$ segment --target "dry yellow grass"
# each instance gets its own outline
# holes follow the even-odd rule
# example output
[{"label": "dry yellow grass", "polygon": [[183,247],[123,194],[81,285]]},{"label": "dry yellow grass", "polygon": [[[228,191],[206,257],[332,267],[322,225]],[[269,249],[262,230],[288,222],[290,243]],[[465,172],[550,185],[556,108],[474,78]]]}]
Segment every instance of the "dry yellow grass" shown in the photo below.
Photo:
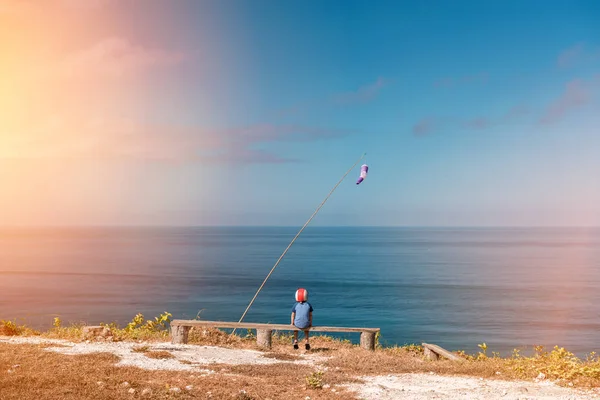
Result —
[{"label": "dry yellow grass", "polygon": [[[561,383],[584,387],[599,387],[600,381],[593,371],[599,364],[594,360],[573,365],[568,362],[575,362],[564,350],[540,353],[534,358],[508,358],[486,357],[472,358],[460,363],[447,360],[427,361],[418,347],[378,349],[372,352],[325,337],[316,337],[312,339],[314,353],[327,358],[319,367],[288,363],[299,359],[304,350],[293,350],[287,340],[277,341],[270,352],[265,353],[266,357],[287,362],[268,365],[209,365],[215,374],[204,376],[195,372],[149,371],[133,367],[116,367],[118,357],[108,354],[80,355],[75,356],[58,354],[44,350],[47,345],[20,345],[0,343],[0,383],[3,400],[34,398],[73,399],[128,399],[140,397],[144,390],[152,392],[144,394],[143,398],[154,399],[176,398],[181,399],[196,398],[261,400],[268,399],[304,399],[307,395],[312,399],[355,399],[354,395],[336,386],[338,396],[325,386],[357,382],[356,376],[382,375],[412,372],[433,372],[438,374],[472,376],[495,379],[534,378],[541,371],[572,374]],[[133,350],[153,358],[173,357],[167,351],[152,351],[148,345],[141,344]],[[241,340],[241,347],[252,349],[254,341]],[[227,339],[220,335],[207,341],[211,342]],[[178,392],[170,391],[174,386],[182,390]],[[236,348],[237,344],[229,343],[229,347]],[[587,368],[587,375],[580,369]],[[194,386],[189,390],[184,389],[190,385]]]},{"label": "dry yellow grass", "polygon": [[544,375],[545,379],[552,379],[562,386],[585,387],[600,387],[600,363],[597,358],[593,356],[586,360],[579,359],[564,349],[556,347],[550,352],[545,351],[541,348],[537,348],[536,356],[526,357],[517,355],[510,358],[488,357],[481,353],[475,356],[466,356],[464,362],[455,362],[443,358],[437,361],[431,361],[424,358],[421,352],[415,350],[415,345],[408,348],[386,348],[371,352],[359,348],[345,349],[339,349],[335,352],[335,356],[324,364],[329,367],[349,375],[379,375],[401,373],[425,373],[432,372],[437,374],[482,377],[488,379],[502,379],[506,380],[525,379],[535,379],[540,373]]},{"label": "dry yellow grass", "polygon": [[148,352],[144,352],[144,355],[149,358],[158,359],[165,359],[176,358],[170,352],[166,351],[146,351]]},{"label": "dry yellow grass", "polygon": [[[133,367],[115,367],[118,357],[108,354],[80,355],[64,355],[46,351],[40,345],[12,344],[0,343],[0,382],[3,400],[44,398],[61,399],[128,399],[142,397],[148,399],[190,399],[194,398],[263,400],[268,399],[303,399],[307,396],[317,400],[331,398],[332,392],[308,387],[305,378],[315,371],[310,367],[288,363],[265,366],[242,366],[210,365],[218,373],[206,376],[191,372],[149,371]],[[326,373],[323,381],[330,384],[345,381],[342,373]],[[353,395],[341,391],[340,398],[353,399]],[[175,387],[181,389],[180,393],[168,390]],[[143,389],[151,390],[151,392],[141,396]],[[190,385],[194,386],[190,391],[184,388]],[[134,389],[135,393],[129,393],[129,389]],[[124,381],[130,385],[124,386]]]}]

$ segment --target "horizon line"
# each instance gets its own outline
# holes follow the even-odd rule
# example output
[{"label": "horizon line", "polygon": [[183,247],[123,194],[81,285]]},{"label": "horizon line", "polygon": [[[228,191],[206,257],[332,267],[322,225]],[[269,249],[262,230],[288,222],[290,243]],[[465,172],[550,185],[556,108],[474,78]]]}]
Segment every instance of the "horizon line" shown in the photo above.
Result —
[{"label": "horizon line", "polygon": [[[0,229],[13,228],[301,228],[302,225],[285,225],[265,224],[261,225],[247,224],[193,224],[187,225],[175,224],[171,225],[167,224],[71,224],[61,224],[39,225],[27,224],[19,225],[14,224],[10,225],[0,225]],[[320,228],[424,228],[496,228],[510,229],[519,228],[562,228],[600,228],[600,225],[314,225],[311,227]]]}]

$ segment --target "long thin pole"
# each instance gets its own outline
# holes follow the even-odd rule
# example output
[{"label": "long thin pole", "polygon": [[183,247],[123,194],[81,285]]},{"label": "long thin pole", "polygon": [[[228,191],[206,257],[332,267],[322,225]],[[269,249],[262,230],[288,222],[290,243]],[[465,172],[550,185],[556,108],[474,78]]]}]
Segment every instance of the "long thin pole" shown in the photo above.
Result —
[{"label": "long thin pole", "polygon": [[[241,322],[256,298],[268,279],[279,264],[285,255],[302,232],[306,227],[312,220],[323,206],[336,189],[346,177],[364,157],[366,154],[365,152],[343,176],[331,190],[324,200],[321,203],[295,236],[281,255],[263,282],[252,299],[238,322]],[[236,327],[232,332],[234,335]]]}]

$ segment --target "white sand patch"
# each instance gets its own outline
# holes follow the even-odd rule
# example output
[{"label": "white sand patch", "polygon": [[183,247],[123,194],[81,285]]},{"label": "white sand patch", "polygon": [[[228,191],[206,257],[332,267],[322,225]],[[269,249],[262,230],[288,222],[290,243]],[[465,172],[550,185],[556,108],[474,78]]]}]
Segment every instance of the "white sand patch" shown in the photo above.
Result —
[{"label": "white sand patch", "polygon": [[[64,340],[48,339],[37,337],[16,337],[0,338],[0,342],[19,344],[39,344],[43,343],[61,345],[56,347],[48,347],[44,350],[68,355],[102,353],[109,353],[117,355],[121,360],[115,365],[124,366],[132,366],[150,370],[188,370],[208,374],[214,372],[207,369],[199,369],[199,366],[207,366],[213,364],[239,365],[244,364],[259,365],[281,363],[295,363],[312,365],[320,357],[316,356],[299,354],[303,359],[295,361],[281,360],[275,358],[265,357],[263,352],[254,350],[238,349],[233,349],[211,346],[172,344],[168,342],[158,343],[110,342],[81,342],[75,343]],[[168,351],[174,358],[161,359],[149,358],[143,353],[135,350],[143,347],[145,351]]]},{"label": "white sand patch", "polygon": [[410,373],[406,374],[381,376],[361,377],[366,383],[360,384],[341,385],[354,392],[362,399],[368,400],[375,399],[381,400],[404,399],[422,400],[437,399],[466,399],[473,400],[508,399],[565,400],[569,399],[576,400],[598,399],[599,395],[594,392],[560,387],[549,381],[543,381],[539,382],[491,380],[479,378]]},{"label": "white sand patch", "polygon": [[59,339],[54,339],[44,338],[36,336],[0,336],[0,343],[28,344],[57,344],[67,346],[72,346],[76,344],[67,340]]}]

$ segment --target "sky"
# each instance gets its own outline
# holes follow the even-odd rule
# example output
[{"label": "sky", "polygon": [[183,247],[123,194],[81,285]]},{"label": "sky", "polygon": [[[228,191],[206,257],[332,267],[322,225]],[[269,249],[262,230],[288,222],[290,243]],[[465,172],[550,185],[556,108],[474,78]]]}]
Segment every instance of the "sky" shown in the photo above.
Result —
[{"label": "sky", "polygon": [[[312,222],[316,225],[471,226],[600,226],[600,3],[596,1],[312,1],[234,1],[0,0],[0,225],[302,225],[349,168],[359,161]],[[358,187],[356,182],[363,161],[370,167],[368,178]]]}]

